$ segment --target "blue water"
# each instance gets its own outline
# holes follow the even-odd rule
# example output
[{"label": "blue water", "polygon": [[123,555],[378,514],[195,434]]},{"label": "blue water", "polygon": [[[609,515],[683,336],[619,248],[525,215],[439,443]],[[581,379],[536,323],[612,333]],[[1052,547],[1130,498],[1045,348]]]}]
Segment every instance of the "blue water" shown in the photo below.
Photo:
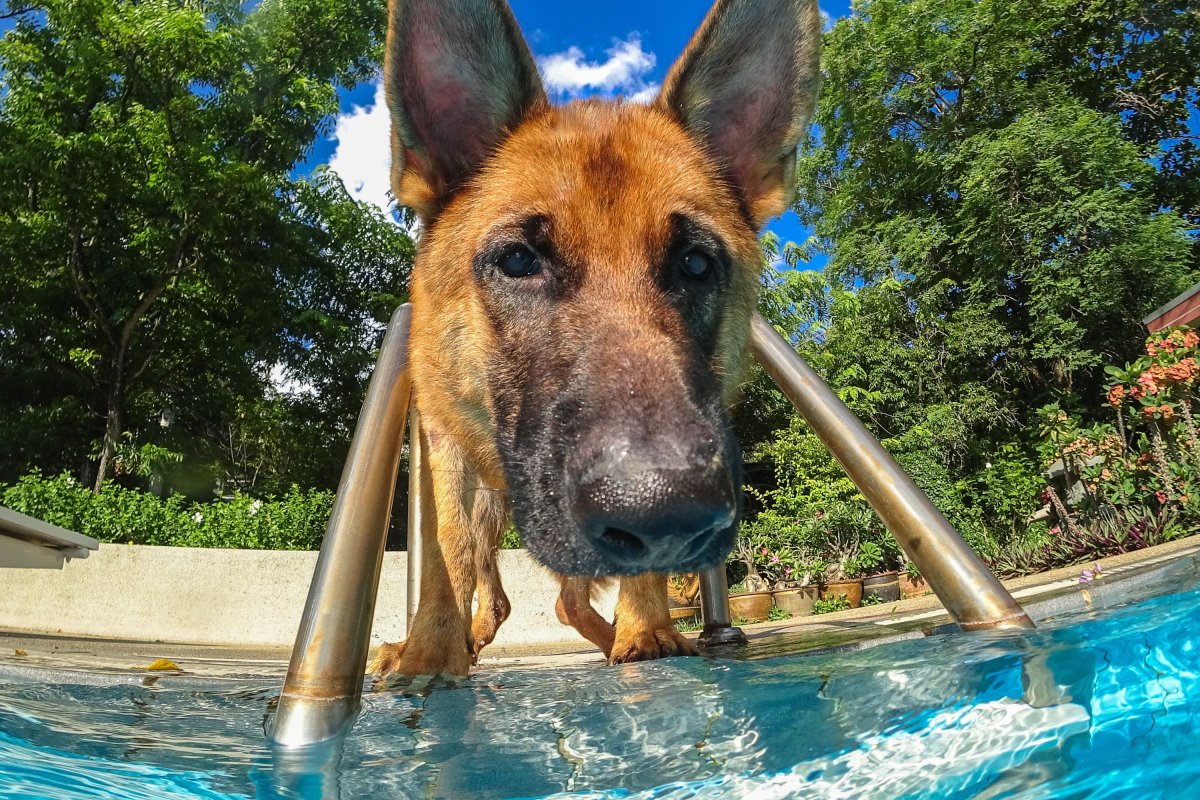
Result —
[{"label": "blue water", "polygon": [[260,685],[215,691],[161,681],[159,686],[50,685],[0,677],[0,798],[101,798],[463,798],[550,797],[609,798],[870,798],[1187,798],[1200,796],[1200,594],[1189,575],[1187,589],[1107,611],[1051,620],[1029,634],[956,634],[899,642],[862,651],[744,661],[683,658],[617,668],[487,671],[461,685],[414,697],[391,693],[371,693],[342,750],[325,753],[325,766],[273,756],[262,735],[263,716],[276,688]]}]

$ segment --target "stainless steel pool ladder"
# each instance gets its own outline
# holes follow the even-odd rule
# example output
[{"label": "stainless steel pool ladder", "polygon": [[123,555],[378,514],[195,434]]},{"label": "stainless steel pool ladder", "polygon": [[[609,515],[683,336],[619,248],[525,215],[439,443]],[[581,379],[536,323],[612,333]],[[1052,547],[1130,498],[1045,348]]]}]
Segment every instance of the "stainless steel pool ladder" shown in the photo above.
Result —
[{"label": "stainless steel pool ladder", "polygon": [[[353,438],[299,628],[283,690],[267,730],[272,742],[285,747],[310,745],[332,739],[349,728],[360,704],[377,590],[406,422],[410,421],[409,559],[409,620],[415,611],[420,579],[421,484],[425,466],[415,413],[409,414],[411,387],[406,350],[412,308],[406,304],[397,310],[390,321]],[[758,314],[752,321],[752,351],[853,480],[962,629],[1033,628],[1032,621],[918,487],[858,419],[782,337]],[[700,576],[704,624],[701,644],[745,643],[745,636],[730,623],[724,567],[715,567]]]}]

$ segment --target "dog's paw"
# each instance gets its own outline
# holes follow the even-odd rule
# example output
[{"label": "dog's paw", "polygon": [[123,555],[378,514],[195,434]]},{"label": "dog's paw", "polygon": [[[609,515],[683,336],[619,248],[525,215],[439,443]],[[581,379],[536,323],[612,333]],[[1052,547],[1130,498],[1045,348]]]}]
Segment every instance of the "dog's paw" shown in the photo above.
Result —
[{"label": "dog's paw", "polygon": [[380,646],[367,666],[367,673],[375,675],[387,675],[397,672],[407,643],[407,642],[385,643]]},{"label": "dog's paw", "polygon": [[488,608],[482,606],[473,619],[471,627],[472,655],[471,663],[476,664],[482,650],[494,640],[499,627],[508,617],[511,611],[511,607],[507,598],[501,594]]},{"label": "dog's paw", "polygon": [[472,658],[465,645],[461,648],[434,647],[422,646],[419,641],[408,640],[400,643],[386,643],[381,645],[368,667],[368,673],[384,677],[392,675],[413,676],[441,675],[463,677],[469,674]]},{"label": "dog's paw", "polygon": [[672,626],[648,630],[643,630],[625,633],[618,627],[617,636],[612,648],[608,664],[617,664],[658,659],[672,656],[685,655],[696,656],[698,652],[690,640]]}]

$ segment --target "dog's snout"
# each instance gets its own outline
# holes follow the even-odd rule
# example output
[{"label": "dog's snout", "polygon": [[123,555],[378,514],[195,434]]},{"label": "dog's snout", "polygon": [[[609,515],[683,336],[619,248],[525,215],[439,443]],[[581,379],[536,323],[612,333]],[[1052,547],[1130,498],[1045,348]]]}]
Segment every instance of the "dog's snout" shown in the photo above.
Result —
[{"label": "dog's snout", "polygon": [[583,471],[574,496],[574,514],[580,529],[601,555],[618,572],[666,571],[705,560],[720,535],[734,523],[737,506],[733,473],[719,450],[685,453],[683,457],[650,459],[628,447],[606,447]]}]

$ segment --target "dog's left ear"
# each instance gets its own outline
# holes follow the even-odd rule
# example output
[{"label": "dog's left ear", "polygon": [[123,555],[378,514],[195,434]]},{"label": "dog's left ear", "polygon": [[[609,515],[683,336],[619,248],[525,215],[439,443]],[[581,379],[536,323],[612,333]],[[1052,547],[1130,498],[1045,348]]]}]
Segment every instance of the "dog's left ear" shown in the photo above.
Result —
[{"label": "dog's left ear", "polygon": [[717,0],[680,59],[672,66],[656,104],[676,118],[724,168],[727,179],[740,191],[756,226],[789,208],[794,194],[796,150],[814,106],[819,79],[820,17],[816,0]]}]

